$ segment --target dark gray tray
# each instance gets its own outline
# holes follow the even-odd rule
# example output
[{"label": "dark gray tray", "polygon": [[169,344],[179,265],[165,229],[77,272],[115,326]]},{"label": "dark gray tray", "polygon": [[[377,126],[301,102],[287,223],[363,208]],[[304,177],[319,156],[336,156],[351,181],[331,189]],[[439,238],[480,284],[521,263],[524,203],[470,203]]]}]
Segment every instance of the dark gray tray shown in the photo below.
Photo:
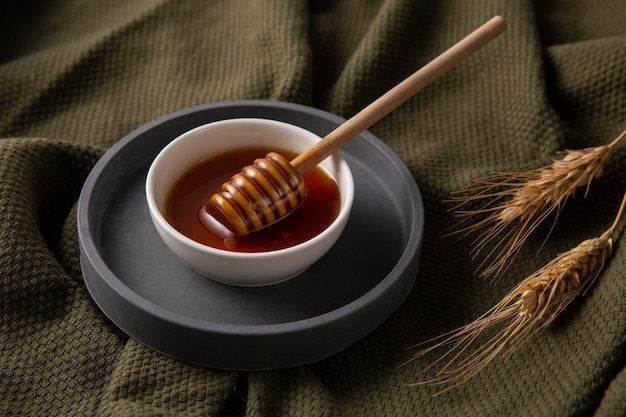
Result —
[{"label": "dark gray tray", "polygon": [[213,103],[179,111],[144,125],[123,138],[102,157],[85,182],[78,206],[78,224],[82,271],[87,288],[100,309],[127,334],[154,350],[183,361],[220,369],[253,370],[284,368],[317,361],[343,350],[379,326],[404,300],[414,283],[422,241],[424,217],[422,198],[412,175],[403,163],[383,142],[366,131],[340,150],[354,173],[355,199],[350,219],[343,234],[332,250],[304,273],[285,283],[263,288],[240,288],[217,283],[197,274],[171,253],[158,236],[150,220],[144,194],[145,178],[150,163],[164,146],[183,132],[212,121],[241,117],[258,117],[290,122],[323,136],[345,120],[326,112],[296,104],[255,100]]}]

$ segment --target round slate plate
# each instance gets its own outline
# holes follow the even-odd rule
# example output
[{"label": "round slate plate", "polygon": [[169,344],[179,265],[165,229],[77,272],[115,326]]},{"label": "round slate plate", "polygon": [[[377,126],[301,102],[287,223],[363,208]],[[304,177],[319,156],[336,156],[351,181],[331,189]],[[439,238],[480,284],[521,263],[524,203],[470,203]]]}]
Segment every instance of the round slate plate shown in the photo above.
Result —
[{"label": "round slate plate", "polygon": [[145,179],[150,163],[164,146],[183,132],[213,121],[241,117],[257,117],[289,122],[324,136],[345,120],[326,112],[296,104],[253,100],[215,103],[182,110],[149,123],[132,132],[117,143],[100,159],[86,180],[78,205],[78,224],[82,271],[87,288],[100,309],[127,334],[152,349],[174,358],[207,367],[236,370],[263,370],[290,367],[323,359],[348,347],[380,325],[404,300],[414,283],[422,241],[424,217],[422,198],[411,174],[403,163],[383,142],[366,131],[340,150],[351,168],[355,181],[355,200],[350,219],[339,241],[324,257],[302,274],[287,282],[269,287],[253,288],[232,287],[212,281],[197,274],[175,256],[160,239],[150,220],[144,193]]}]

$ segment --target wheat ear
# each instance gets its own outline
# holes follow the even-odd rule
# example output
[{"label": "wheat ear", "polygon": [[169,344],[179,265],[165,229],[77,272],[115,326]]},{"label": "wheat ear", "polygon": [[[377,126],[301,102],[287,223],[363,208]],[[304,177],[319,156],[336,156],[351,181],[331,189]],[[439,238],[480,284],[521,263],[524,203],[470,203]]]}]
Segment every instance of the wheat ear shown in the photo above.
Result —
[{"label": "wheat ear", "polygon": [[[512,290],[495,306],[472,323],[414,347],[433,343],[431,347],[420,349],[407,363],[430,352],[445,346],[450,347],[446,352],[427,367],[424,372],[441,365],[434,378],[414,384],[445,384],[450,385],[444,391],[465,382],[481,370],[499,354],[510,353],[539,331],[547,327],[574,298],[585,291],[595,280],[612,254],[613,243],[612,238],[626,205],[626,192],[612,226],[596,238],[585,240],[575,247],[559,255],[549,263],[526,278]],[[478,343],[479,336],[488,330],[496,333],[471,353],[466,353],[472,345]]]},{"label": "wheat ear", "polygon": [[[455,193],[450,201],[455,203],[455,215],[463,219],[454,231],[448,234],[466,234],[482,231],[473,242],[472,254],[475,258],[480,252],[488,251],[478,268],[482,277],[491,277],[495,279],[506,271],[507,265],[517,254],[528,237],[551,213],[559,211],[567,198],[574,194],[576,189],[584,186],[588,188],[593,179],[600,176],[615,147],[626,135],[626,130],[608,145],[561,152],[562,158],[556,159],[549,165],[534,170],[495,173],[473,181],[474,185],[470,188]],[[462,227],[465,222],[479,215],[484,217],[479,221],[467,227]],[[481,206],[476,210],[463,209],[470,202],[477,203]]]}]

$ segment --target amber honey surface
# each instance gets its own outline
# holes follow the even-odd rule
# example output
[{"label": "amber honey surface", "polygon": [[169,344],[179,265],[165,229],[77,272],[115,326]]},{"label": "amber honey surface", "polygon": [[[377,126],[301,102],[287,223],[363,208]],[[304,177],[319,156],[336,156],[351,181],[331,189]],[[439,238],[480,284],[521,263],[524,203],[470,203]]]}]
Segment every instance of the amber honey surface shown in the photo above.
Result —
[{"label": "amber honey surface", "polygon": [[[230,236],[225,238],[208,230],[201,222],[198,213],[214,193],[218,192],[222,184],[245,166],[253,163],[254,159],[264,157],[268,152],[277,150],[267,147],[239,148],[201,162],[187,172],[182,174],[168,194],[165,217],[179,232],[200,243],[219,249],[241,252],[261,252],[282,249],[302,243],[318,234],[331,224],[338,214],[340,205],[339,191],[336,183],[322,168],[316,167],[307,172],[303,177],[307,188],[307,196],[302,204],[284,219],[264,229],[243,237]],[[283,151],[278,152],[291,160],[296,154]]]}]

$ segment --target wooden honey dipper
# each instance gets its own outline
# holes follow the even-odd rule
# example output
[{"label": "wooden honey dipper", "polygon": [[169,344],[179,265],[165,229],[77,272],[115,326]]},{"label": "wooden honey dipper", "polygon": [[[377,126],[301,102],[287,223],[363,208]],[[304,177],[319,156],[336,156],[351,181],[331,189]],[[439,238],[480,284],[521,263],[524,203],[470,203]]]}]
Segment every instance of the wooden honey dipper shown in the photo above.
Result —
[{"label": "wooden honey dipper", "polygon": [[286,216],[300,205],[307,195],[302,175],[365,130],[388,114],[442,75],[503,32],[507,28],[503,17],[495,16],[440,55],[387,92],[327,135],[313,146],[290,161],[276,152],[269,152],[265,158],[259,158],[251,165],[245,167],[222,186],[220,191],[212,196],[209,203],[205,207],[207,213],[237,236],[244,236],[268,226]]}]

